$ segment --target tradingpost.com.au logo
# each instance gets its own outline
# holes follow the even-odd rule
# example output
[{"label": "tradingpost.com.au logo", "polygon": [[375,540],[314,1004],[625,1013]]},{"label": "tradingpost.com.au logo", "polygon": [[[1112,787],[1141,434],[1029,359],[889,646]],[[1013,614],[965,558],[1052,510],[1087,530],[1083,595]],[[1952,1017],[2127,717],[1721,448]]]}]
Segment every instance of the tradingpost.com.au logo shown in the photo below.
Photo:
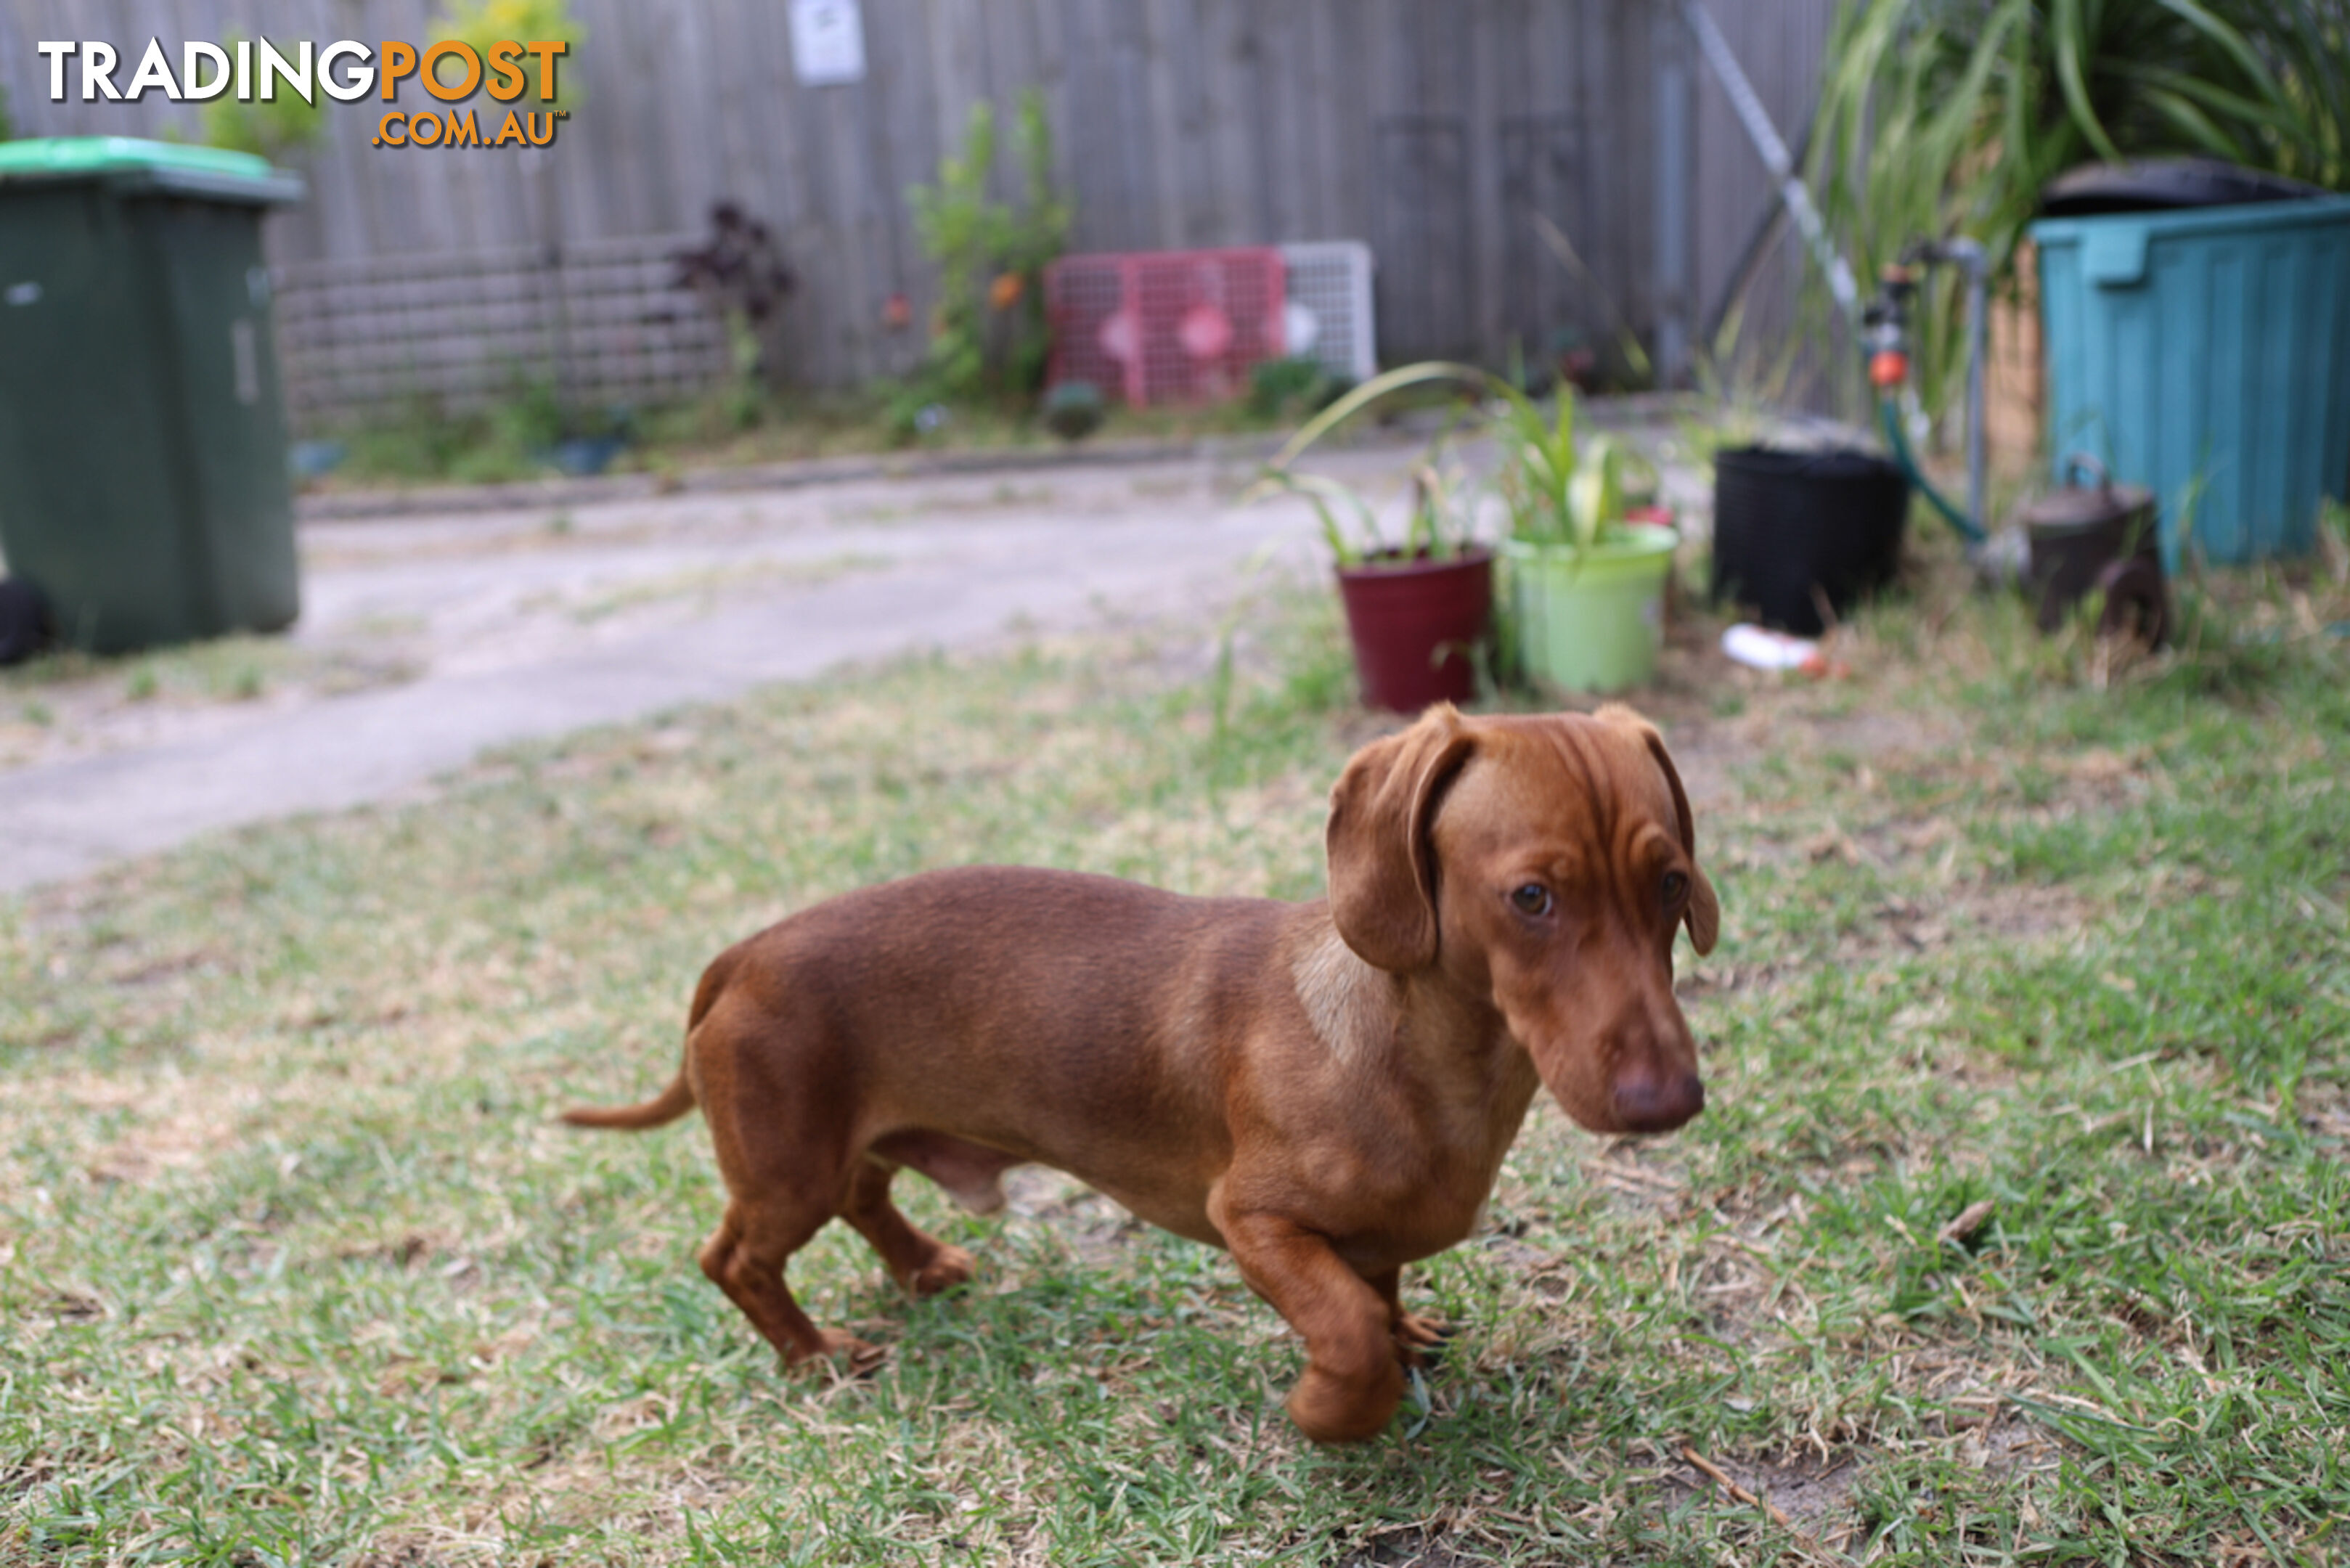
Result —
[{"label": "tradingpost.com.au logo", "polygon": [[[570,47],[566,40],[500,40],[481,50],[462,40],[443,39],[421,48],[402,41],[384,41],[373,47],[348,39],[331,43],[313,56],[313,44],[302,41],[290,59],[269,42],[238,39],[228,48],[204,40],[182,43],[178,74],[160,40],[151,37],[136,69],[124,86],[114,80],[120,58],[113,45],[99,41],[40,41],[36,51],[48,61],[49,101],[67,102],[70,78],[77,75],[80,101],[138,101],[151,90],[177,101],[207,101],[231,93],[241,101],[274,101],[281,86],[312,104],[317,90],[338,101],[354,102],[378,90],[383,102],[396,102],[400,83],[416,77],[433,99],[456,106],[484,88],[498,103],[512,103],[527,93],[549,107],[556,98],[556,62]],[[372,140],[375,146],[548,146],[568,111],[547,107],[541,109],[509,109],[495,134],[484,133],[473,109],[383,113]],[[440,67],[453,61],[459,79],[443,81]],[[540,80],[534,92],[533,65]]]}]

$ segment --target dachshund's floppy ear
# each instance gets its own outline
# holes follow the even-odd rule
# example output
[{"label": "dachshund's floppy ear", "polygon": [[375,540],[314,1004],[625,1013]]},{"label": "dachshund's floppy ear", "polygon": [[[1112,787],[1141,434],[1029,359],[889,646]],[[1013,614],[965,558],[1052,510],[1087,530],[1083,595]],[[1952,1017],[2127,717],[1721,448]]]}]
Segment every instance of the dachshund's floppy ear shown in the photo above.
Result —
[{"label": "dachshund's floppy ear", "polygon": [[1396,973],[1427,968],[1438,956],[1439,932],[1433,849],[1429,835],[1440,797],[1473,749],[1473,741],[1455,709],[1448,703],[1432,707],[1411,727],[1363,747],[1349,762],[1332,792],[1326,842],[1331,910],[1337,931],[1351,950],[1375,966]]},{"label": "dachshund's floppy ear", "polygon": [[1691,889],[1684,919],[1694,948],[1701,957],[1714,949],[1719,934],[1720,909],[1717,895],[1696,857],[1693,818],[1683,783],[1658,730],[1637,711],[1625,705],[1613,703],[1603,706],[1594,717],[1632,729],[1641,737],[1668,782],[1676,814],[1679,839],[1690,862]]}]

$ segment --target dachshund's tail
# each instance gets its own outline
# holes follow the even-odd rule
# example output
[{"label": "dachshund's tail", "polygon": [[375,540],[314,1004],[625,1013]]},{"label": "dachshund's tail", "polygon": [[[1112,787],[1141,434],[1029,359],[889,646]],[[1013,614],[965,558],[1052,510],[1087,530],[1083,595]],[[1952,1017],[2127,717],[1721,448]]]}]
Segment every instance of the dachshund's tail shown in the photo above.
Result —
[{"label": "dachshund's tail", "polygon": [[681,1117],[696,1106],[694,1096],[686,1073],[681,1068],[674,1079],[655,1099],[638,1105],[620,1107],[579,1107],[563,1111],[561,1120],[576,1126],[636,1130],[661,1126]]},{"label": "dachshund's tail", "polygon": [[[674,1079],[660,1095],[649,1102],[623,1107],[577,1107],[560,1113],[562,1121],[575,1126],[636,1130],[659,1127],[679,1119],[696,1106],[687,1066],[682,1062]],[[688,1051],[690,1055],[693,1031],[700,1027],[717,1002],[736,963],[739,948],[724,952],[704,971],[697,986],[688,1020]]]}]

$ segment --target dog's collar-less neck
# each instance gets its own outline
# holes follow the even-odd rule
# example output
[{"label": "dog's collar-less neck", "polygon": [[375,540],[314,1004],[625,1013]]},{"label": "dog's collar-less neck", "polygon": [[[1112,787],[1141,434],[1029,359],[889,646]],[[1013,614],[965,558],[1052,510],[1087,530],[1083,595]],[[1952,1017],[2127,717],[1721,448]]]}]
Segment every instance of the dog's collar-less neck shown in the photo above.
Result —
[{"label": "dog's collar-less neck", "polygon": [[1344,1064],[1357,1064],[1378,1053],[1394,1035],[1400,1010],[1400,984],[1398,978],[1373,966],[1354,952],[1326,919],[1292,957],[1291,972],[1299,1000],[1319,1042]]}]

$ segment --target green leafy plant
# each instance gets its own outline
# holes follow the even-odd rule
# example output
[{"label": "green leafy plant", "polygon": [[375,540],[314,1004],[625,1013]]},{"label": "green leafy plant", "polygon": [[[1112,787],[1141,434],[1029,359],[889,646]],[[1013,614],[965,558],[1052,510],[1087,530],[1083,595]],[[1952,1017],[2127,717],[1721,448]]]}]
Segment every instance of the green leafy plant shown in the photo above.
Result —
[{"label": "green leafy plant", "polygon": [[487,410],[493,439],[517,452],[533,455],[551,448],[570,435],[589,433],[568,416],[553,379],[543,377],[520,377],[510,395]]},{"label": "green leafy plant", "polygon": [[[2015,250],[2050,179],[2082,161],[2183,154],[2209,155],[2335,189],[2350,188],[2350,16],[2336,0],[1845,0],[1830,34],[1809,166],[1826,221],[1866,277],[1917,237],[1963,234],[1984,244],[1995,278],[2012,283]],[[1929,291],[1915,329],[1921,390],[1930,407],[1943,407],[1963,362],[1955,277]]]},{"label": "green leafy plant", "polygon": [[[1501,484],[1514,536],[1536,543],[1572,544],[1583,548],[1595,541],[1607,510],[1606,491],[1614,484],[1612,463],[1602,472],[1582,461],[1575,441],[1575,400],[1563,387],[1549,418],[1522,391],[1504,385],[1495,422],[1503,445]],[[1591,482],[1597,472],[1598,487]]]},{"label": "green leafy plant", "polygon": [[338,475],[362,482],[440,480],[477,484],[523,479],[543,471],[567,441],[632,441],[636,433],[637,415],[629,408],[567,406],[552,379],[527,374],[517,366],[499,398],[484,407],[452,409],[441,398],[414,394],[334,433],[348,447]]},{"label": "green leafy plant", "polygon": [[[532,41],[560,39],[572,46],[561,61],[572,65],[588,29],[572,14],[568,0],[450,0],[433,27],[433,40],[464,42],[485,58],[490,47],[502,41]],[[556,67],[555,94],[548,93],[542,66],[536,56],[525,54],[517,64],[528,82],[522,102],[542,108],[557,100],[567,108],[577,109],[581,99],[577,71]]]},{"label": "green leafy plant", "polygon": [[1814,362],[1814,341],[1804,331],[1747,333],[1747,301],[1742,290],[1728,305],[1710,337],[1696,345],[1690,362],[1696,399],[1679,409],[1673,421],[1681,450],[1704,466],[1718,450],[1763,441],[1775,426],[1783,410],[1801,403],[1819,369]]},{"label": "green leafy plant", "polygon": [[935,383],[924,377],[889,388],[881,411],[880,423],[890,445],[907,447],[943,431],[951,421],[951,412],[941,400]]},{"label": "green leafy plant", "polygon": [[[1386,548],[1374,511],[1357,490],[1326,475],[1279,468],[1270,469],[1242,495],[1244,502],[1279,492],[1301,495],[1313,506],[1333,557],[1342,568],[1362,565],[1367,556]],[[1353,514],[1354,532],[1340,519],[1341,508]]]},{"label": "green leafy plant", "polygon": [[[1456,558],[1474,545],[1470,528],[1476,512],[1477,492],[1473,479],[1440,442],[1410,472],[1410,504],[1402,538],[1393,545],[1386,542],[1372,507],[1356,489],[1326,475],[1285,470],[1268,472],[1252,494],[1283,492],[1304,495],[1314,507],[1333,556],[1342,568],[1377,564],[1380,561],[1438,561]],[[1340,519],[1341,508],[1353,514],[1354,533]]]},{"label": "green leafy plant", "polygon": [[1448,447],[1440,441],[1412,471],[1410,507],[1399,553],[1404,559],[1447,559],[1469,550],[1473,544],[1468,529],[1475,515],[1477,493],[1474,482],[1463,466],[1453,460]]},{"label": "green leafy plant", "polygon": [[[200,122],[202,138],[207,145],[261,156],[273,161],[281,161],[313,145],[324,132],[326,96],[317,91],[308,101],[280,81],[274,98],[244,100],[228,92],[203,104]],[[244,39],[232,31],[224,46],[233,57]]]},{"label": "green leafy plant", "polygon": [[1496,381],[1496,403],[1489,422],[1502,459],[1498,483],[1509,514],[1512,536],[1532,543],[1565,546],[1579,554],[1623,536],[1629,501],[1653,488],[1653,476],[1632,450],[1614,435],[1599,432],[1577,441],[1574,393],[1564,382],[1556,389],[1555,410],[1547,416],[1520,388]]},{"label": "green leafy plant", "polygon": [[[1295,461],[1326,436],[1376,402],[1407,388],[1436,382],[1454,382],[1474,392],[1492,379],[1477,367],[1445,361],[1425,361],[1395,369],[1363,383],[1323,410],[1284,444],[1242,498],[1246,501],[1282,492],[1304,496],[1315,509],[1332,555],[1342,567],[1359,566],[1383,556],[1444,559],[1467,546],[1476,502],[1466,476],[1446,468],[1446,445],[1453,427],[1439,434],[1414,472],[1412,507],[1404,542],[1399,545],[1386,543],[1372,507],[1357,490],[1328,475],[1295,470]],[[1353,514],[1352,527],[1341,521],[1341,512]]]},{"label": "green leafy plant", "polygon": [[1041,93],[1031,88],[1021,97],[1013,136],[1025,198],[1017,205],[994,200],[987,192],[997,148],[994,106],[983,100],[973,105],[962,150],[941,160],[937,184],[911,188],[907,196],[923,252],[940,269],[940,295],[933,317],[926,374],[939,395],[963,398],[988,391],[1025,395],[1040,385],[1050,343],[1042,304],[1042,270],[1066,249],[1073,209],[1052,183],[1053,143]]}]

